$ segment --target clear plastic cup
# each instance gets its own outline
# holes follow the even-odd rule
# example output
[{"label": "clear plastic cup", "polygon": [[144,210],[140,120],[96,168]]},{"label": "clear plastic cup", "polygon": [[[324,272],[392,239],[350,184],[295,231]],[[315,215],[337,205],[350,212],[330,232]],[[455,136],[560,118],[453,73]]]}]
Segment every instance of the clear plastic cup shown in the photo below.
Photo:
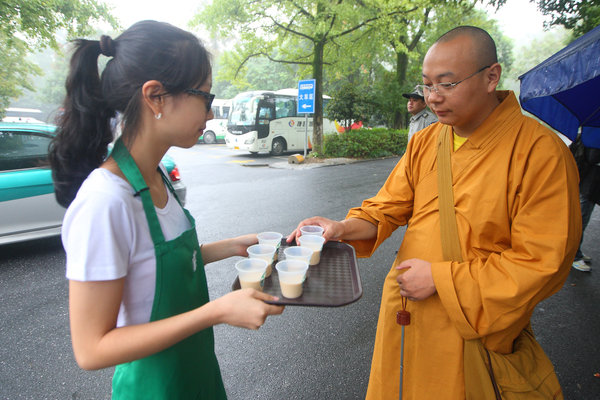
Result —
[{"label": "clear plastic cup", "polygon": [[241,288],[253,288],[260,291],[263,290],[265,275],[267,267],[267,263],[265,260],[256,258],[247,258],[236,262],[235,267],[238,272],[238,276]]},{"label": "clear plastic cup", "polygon": [[277,249],[279,249],[283,235],[281,233],[268,231],[270,232],[262,232],[257,235],[258,240],[259,244],[271,245],[275,246],[276,250],[274,257],[274,261],[277,261]]},{"label": "clear plastic cup", "polygon": [[287,260],[300,260],[309,263],[313,252],[311,248],[300,246],[292,246],[284,249],[284,255]]},{"label": "clear plastic cup", "polygon": [[277,248],[280,246],[283,235],[281,233],[275,232],[262,232],[257,235],[259,243],[260,244],[264,244],[276,246]]},{"label": "clear plastic cup", "polygon": [[310,260],[309,265],[317,265],[320,261],[321,251],[325,240],[322,236],[312,235],[303,235],[298,238],[298,241],[302,247],[307,247],[313,250],[313,253]]},{"label": "clear plastic cup", "polygon": [[300,297],[303,292],[303,287],[302,285],[305,279],[305,276],[309,266],[305,261],[297,260],[284,260],[277,263],[276,267],[278,274],[281,291],[284,297],[292,299]]},{"label": "clear plastic cup", "polygon": [[262,244],[257,244],[251,246],[247,248],[247,253],[248,251],[249,258],[253,258],[262,259],[266,261],[268,265],[267,266],[266,273],[265,277],[269,277],[272,272],[272,265],[274,257],[276,250],[275,246]]},{"label": "clear plastic cup", "polygon": [[321,227],[316,225],[305,225],[307,226],[303,226],[299,229],[302,235],[315,235],[322,236],[324,231],[325,230]]}]

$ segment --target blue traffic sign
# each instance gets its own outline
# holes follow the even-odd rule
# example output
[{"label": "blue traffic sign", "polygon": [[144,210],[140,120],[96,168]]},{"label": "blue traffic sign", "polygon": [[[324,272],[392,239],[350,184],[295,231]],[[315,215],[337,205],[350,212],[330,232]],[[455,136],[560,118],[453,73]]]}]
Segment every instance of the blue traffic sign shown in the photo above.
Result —
[{"label": "blue traffic sign", "polygon": [[309,80],[305,80],[299,81],[298,86],[298,94],[297,109],[297,113],[314,113],[315,89],[316,84],[314,79]]}]

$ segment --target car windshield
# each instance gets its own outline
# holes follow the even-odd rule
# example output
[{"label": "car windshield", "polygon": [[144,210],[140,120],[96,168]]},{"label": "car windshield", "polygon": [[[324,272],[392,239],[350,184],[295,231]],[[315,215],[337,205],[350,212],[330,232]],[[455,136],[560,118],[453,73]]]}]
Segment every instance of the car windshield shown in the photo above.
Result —
[{"label": "car windshield", "polygon": [[234,99],[232,107],[232,111],[229,117],[229,125],[240,125],[247,126],[254,125],[255,123],[256,110],[258,102],[258,97],[242,97]]}]

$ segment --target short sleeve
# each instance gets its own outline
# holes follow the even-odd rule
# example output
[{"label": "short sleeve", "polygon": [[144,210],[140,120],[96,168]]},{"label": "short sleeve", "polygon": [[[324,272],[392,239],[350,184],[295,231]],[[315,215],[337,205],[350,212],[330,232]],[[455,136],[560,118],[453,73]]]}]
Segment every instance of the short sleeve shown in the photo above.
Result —
[{"label": "short sleeve", "polygon": [[78,195],[67,211],[63,222],[62,233],[63,245],[66,251],[67,259],[66,277],[71,280],[88,281],[115,280],[124,277],[127,273],[134,234],[134,222],[123,200],[116,195],[104,192],[89,191]]}]

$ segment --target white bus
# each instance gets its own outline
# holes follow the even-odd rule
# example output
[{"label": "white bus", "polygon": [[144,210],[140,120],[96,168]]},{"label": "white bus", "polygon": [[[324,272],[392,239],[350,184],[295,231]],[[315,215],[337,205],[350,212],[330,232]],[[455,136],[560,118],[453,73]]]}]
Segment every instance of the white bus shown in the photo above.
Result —
[{"label": "white bus", "polygon": [[203,135],[199,138],[199,142],[201,141],[206,144],[213,144],[219,141],[225,140],[227,129],[227,122],[231,107],[231,99],[214,99],[211,107],[214,117],[212,120],[207,121]]},{"label": "white bus", "polygon": [[[305,114],[297,114],[298,89],[284,89],[276,91],[251,91],[238,94],[232,101],[232,109],[228,119],[227,132],[225,139],[228,148],[248,151],[253,154],[260,153],[270,153],[274,155],[280,155],[284,152],[294,152],[303,151],[305,143]],[[333,121],[323,118],[323,134],[335,133],[336,129]],[[308,149],[312,148],[311,140],[313,129],[313,121],[312,114],[308,114]],[[323,107],[331,97],[323,95]]]}]

